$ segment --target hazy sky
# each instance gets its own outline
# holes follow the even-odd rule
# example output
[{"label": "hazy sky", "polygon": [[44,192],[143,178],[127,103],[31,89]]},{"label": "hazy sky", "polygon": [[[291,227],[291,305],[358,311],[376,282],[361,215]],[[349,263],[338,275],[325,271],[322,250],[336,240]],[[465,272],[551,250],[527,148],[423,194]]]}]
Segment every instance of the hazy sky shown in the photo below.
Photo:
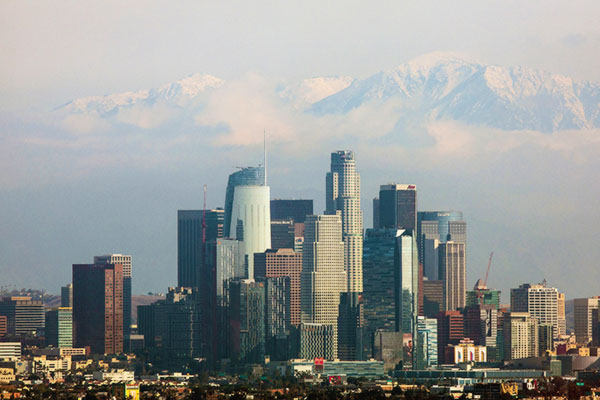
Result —
[{"label": "hazy sky", "polygon": [[[58,294],[59,286],[70,281],[70,264],[90,262],[95,254],[120,251],[134,255],[134,292],[163,291],[176,280],[176,209],[201,207],[201,184],[209,184],[209,206],[222,206],[227,175],[237,166],[260,163],[262,150],[256,143],[264,126],[278,134],[270,157],[272,197],[303,197],[315,199],[317,213],[323,209],[324,179],[330,152],[339,148],[355,148],[362,178],[365,227],[371,227],[370,202],[379,184],[392,181],[417,183],[421,209],[461,209],[469,222],[469,286],[484,272],[490,250],[497,251],[492,276],[508,301],[508,287],[545,278],[571,296],[600,294],[589,277],[597,271],[600,254],[597,243],[600,151],[597,131],[543,135],[531,132],[521,135],[446,123],[424,126],[423,132],[439,144],[432,149],[411,150],[409,146],[375,144],[368,136],[388,128],[388,116],[378,111],[355,115],[353,122],[319,121],[291,115],[273,105],[264,88],[309,77],[332,75],[365,77],[433,51],[452,51],[486,63],[535,67],[583,80],[600,81],[600,5],[599,1],[516,1],[312,2],[225,2],[0,1],[0,286],[41,287]],[[101,135],[82,130],[76,134],[52,120],[51,110],[75,98],[156,87],[200,71],[231,81],[224,97],[212,103],[205,118],[227,123],[234,128],[228,142],[210,147],[210,131],[190,139],[188,132],[107,130]],[[246,129],[259,132],[252,140],[237,132]],[[422,132],[407,132],[408,141]],[[450,149],[439,143],[460,143]],[[574,279],[560,283],[566,274]],[[310,136],[312,143],[298,141]]]}]

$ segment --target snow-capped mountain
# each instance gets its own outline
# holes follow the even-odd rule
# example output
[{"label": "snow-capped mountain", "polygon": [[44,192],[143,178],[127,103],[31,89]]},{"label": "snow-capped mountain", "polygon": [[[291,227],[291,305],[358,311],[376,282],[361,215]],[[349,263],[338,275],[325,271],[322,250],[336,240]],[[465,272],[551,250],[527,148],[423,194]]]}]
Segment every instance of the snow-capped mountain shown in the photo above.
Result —
[{"label": "snow-capped mountain", "polygon": [[[389,71],[382,71],[363,79],[348,77],[316,77],[277,87],[275,97],[284,106],[291,106],[295,112],[307,113],[317,118],[330,114],[344,114],[365,105],[388,105],[401,117],[446,119],[507,130],[533,130],[547,132],[571,129],[600,128],[600,84],[592,82],[579,82],[561,75],[523,67],[507,67],[483,64],[445,53],[431,53],[412,60]],[[204,107],[198,107],[199,100],[210,103],[211,96],[224,86],[224,81],[211,75],[196,74],[187,78],[153,89],[77,99],[59,108],[64,113],[94,113],[104,118],[135,125],[130,116],[114,119],[115,115],[125,114],[135,107],[136,115],[139,110],[153,112],[157,105],[166,105],[182,111],[188,116],[201,115]],[[247,102],[253,102],[255,98],[247,98]]]},{"label": "snow-capped mountain", "polygon": [[210,89],[214,89],[223,85],[224,81],[211,75],[199,73],[197,73],[188,77],[175,82],[166,84],[154,89],[149,89],[132,92],[127,92],[102,96],[94,96],[86,97],[74,100],[59,108],[59,109],[72,113],[81,113],[96,112],[101,115],[118,112],[120,109],[130,107],[136,105],[151,105],[162,102],[171,105],[184,106],[200,94]]},{"label": "snow-capped mountain", "polygon": [[600,127],[600,85],[592,82],[576,82],[565,76],[522,67],[502,67],[471,62],[451,55],[434,53],[413,60],[390,71],[380,72],[365,79],[356,80],[345,89],[312,105],[311,111],[318,115],[347,112],[364,104],[397,101],[399,113],[408,110],[415,113],[434,116],[439,119],[451,119],[508,130],[519,130],[523,129],[550,132],[558,130]]}]

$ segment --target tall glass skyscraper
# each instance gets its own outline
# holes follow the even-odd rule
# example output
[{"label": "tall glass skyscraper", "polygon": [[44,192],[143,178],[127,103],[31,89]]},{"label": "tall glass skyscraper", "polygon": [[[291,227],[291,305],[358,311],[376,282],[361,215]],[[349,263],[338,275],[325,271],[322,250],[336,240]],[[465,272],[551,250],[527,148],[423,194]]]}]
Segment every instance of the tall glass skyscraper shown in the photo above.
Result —
[{"label": "tall glass skyscraper", "polygon": [[395,289],[394,294],[395,298],[396,318],[396,331],[414,334],[414,330],[418,313],[418,258],[416,240],[413,230],[399,230],[396,242],[395,257]]},{"label": "tall glass skyscraper", "polygon": [[236,172],[232,173],[229,177],[226,190],[225,205],[224,230],[223,237],[231,237],[231,221],[235,187],[243,185],[261,185],[266,186],[266,181],[265,166],[259,166],[257,167],[246,167]]},{"label": "tall glass skyscraper", "polygon": [[417,194],[416,185],[412,184],[388,184],[380,186],[379,199],[379,228],[385,228],[406,229],[415,230],[417,221]]}]

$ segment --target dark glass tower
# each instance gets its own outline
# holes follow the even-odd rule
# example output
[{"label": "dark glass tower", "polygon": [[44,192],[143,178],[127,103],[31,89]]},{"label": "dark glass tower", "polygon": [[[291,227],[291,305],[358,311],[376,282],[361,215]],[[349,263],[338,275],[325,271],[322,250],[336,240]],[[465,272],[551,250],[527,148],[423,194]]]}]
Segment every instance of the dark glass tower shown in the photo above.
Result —
[{"label": "dark glass tower", "polygon": [[417,222],[417,193],[415,185],[386,184],[380,186],[379,199],[379,227],[390,229],[403,229],[416,230]]},{"label": "dark glass tower", "polygon": [[232,237],[230,230],[235,187],[245,185],[266,185],[265,169],[263,165],[257,167],[246,167],[230,175],[229,176],[226,192],[223,231],[223,237]]},{"label": "dark glass tower", "polygon": [[297,200],[275,199],[270,201],[270,206],[271,220],[282,220],[293,219],[293,222],[298,223],[304,223],[307,215],[313,215],[313,200],[305,200],[301,199]]}]

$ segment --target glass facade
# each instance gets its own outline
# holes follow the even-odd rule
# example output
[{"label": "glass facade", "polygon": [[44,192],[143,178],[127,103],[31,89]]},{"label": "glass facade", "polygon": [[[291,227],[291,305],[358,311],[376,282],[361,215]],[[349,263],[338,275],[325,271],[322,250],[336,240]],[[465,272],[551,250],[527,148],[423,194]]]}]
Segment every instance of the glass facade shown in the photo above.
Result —
[{"label": "glass facade", "polygon": [[232,212],[234,197],[235,187],[242,185],[265,185],[265,170],[264,166],[260,166],[256,167],[246,167],[236,172],[232,173],[229,177],[226,190],[223,233],[223,237],[231,237],[232,233],[230,232]]}]

